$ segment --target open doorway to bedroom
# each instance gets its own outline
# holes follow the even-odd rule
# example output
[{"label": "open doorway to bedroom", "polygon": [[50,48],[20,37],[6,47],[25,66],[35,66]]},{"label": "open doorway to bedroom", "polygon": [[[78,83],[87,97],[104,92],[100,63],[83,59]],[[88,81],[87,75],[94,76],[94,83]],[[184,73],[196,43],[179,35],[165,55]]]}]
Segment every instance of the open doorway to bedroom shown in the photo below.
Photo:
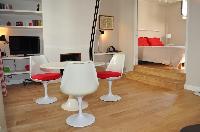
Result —
[{"label": "open doorway to bedroom", "polygon": [[174,90],[184,89],[185,79],[184,67],[185,57],[186,32],[186,21],[183,17],[181,12],[182,6],[182,1],[178,0],[138,0],[138,13],[137,19],[138,23],[137,29],[138,45],[134,45],[134,49],[136,49],[137,53],[134,51],[135,60],[137,60],[139,65],[134,64],[134,71],[127,75],[129,79],[135,80],[142,83]]},{"label": "open doorway to bedroom", "polygon": [[138,0],[138,61],[139,65],[144,65],[149,67],[165,69],[175,69],[184,72],[185,53],[186,35],[186,20],[182,13],[183,7],[183,1],[179,0]]}]

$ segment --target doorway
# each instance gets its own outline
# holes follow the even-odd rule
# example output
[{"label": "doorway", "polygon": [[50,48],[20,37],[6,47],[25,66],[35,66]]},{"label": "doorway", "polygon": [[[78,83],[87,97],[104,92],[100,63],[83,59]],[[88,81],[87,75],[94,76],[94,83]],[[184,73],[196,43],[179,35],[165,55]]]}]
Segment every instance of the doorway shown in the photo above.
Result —
[{"label": "doorway", "polygon": [[[186,30],[186,20],[184,19],[182,11],[183,7],[182,1],[178,1],[176,0],[168,2],[169,1],[153,0],[155,1],[142,0],[138,0],[137,24],[137,38],[138,42],[136,43],[139,45],[134,45],[134,49],[138,50],[134,54],[134,58],[139,64],[144,65],[149,65],[153,66],[158,67],[158,63],[159,65],[164,68],[168,67],[170,69],[179,69],[184,67],[185,60]],[[138,65],[135,62],[134,65]]]}]

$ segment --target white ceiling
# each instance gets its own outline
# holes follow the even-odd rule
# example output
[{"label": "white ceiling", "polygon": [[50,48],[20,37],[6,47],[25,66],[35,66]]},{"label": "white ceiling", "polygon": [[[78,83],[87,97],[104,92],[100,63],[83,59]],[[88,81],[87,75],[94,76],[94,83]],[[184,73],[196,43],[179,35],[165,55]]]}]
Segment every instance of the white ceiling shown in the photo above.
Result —
[{"label": "white ceiling", "polygon": [[167,3],[173,3],[178,2],[183,0],[157,0],[158,2]]},{"label": "white ceiling", "polygon": [[164,4],[169,4],[179,2],[183,0],[140,0],[143,1],[147,1],[158,2]]}]

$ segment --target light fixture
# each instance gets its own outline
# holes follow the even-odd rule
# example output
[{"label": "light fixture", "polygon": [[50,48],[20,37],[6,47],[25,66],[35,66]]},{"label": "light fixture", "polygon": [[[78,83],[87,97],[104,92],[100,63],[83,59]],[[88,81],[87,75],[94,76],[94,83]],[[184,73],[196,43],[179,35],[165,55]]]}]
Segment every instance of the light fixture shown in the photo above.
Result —
[{"label": "light fixture", "polygon": [[1,35],[0,37],[0,41],[5,41],[6,42],[7,41],[5,37],[5,35]]},{"label": "light fixture", "polygon": [[9,44],[9,43],[6,39],[5,35],[1,35],[0,37],[0,41],[4,41],[6,43],[4,44]]},{"label": "light fixture", "polygon": [[182,5],[181,9],[182,19],[187,19],[187,10],[188,12],[187,7],[187,0],[182,0]]},{"label": "light fixture", "polygon": [[3,56],[7,56],[5,55],[9,56],[10,54],[9,43],[6,39],[5,35],[0,35],[0,43],[1,41],[5,43],[3,43],[4,45],[2,48],[2,50],[1,55]]},{"label": "light fixture", "polygon": [[168,40],[172,38],[172,34],[168,33],[167,35],[166,33],[166,43],[168,46]]},{"label": "light fixture", "polygon": [[172,34],[166,34],[166,38],[168,39],[172,38]]},{"label": "light fixture", "polygon": [[100,34],[104,34],[104,31],[103,30],[99,30]]}]

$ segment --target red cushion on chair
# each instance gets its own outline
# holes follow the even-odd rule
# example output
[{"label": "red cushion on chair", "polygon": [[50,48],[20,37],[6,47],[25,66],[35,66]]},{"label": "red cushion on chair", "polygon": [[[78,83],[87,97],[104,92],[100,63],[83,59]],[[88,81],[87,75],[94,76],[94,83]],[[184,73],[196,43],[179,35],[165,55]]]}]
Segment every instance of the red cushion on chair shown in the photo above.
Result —
[{"label": "red cushion on chair", "polygon": [[101,72],[97,72],[97,77],[101,79],[104,79],[112,77],[117,77],[121,76],[121,73],[117,72],[107,71],[103,71]]},{"label": "red cushion on chair", "polygon": [[43,74],[37,74],[30,77],[33,79],[38,79],[36,80],[46,81],[55,80],[61,77],[61,74],[59,73],[45,73]]}]

